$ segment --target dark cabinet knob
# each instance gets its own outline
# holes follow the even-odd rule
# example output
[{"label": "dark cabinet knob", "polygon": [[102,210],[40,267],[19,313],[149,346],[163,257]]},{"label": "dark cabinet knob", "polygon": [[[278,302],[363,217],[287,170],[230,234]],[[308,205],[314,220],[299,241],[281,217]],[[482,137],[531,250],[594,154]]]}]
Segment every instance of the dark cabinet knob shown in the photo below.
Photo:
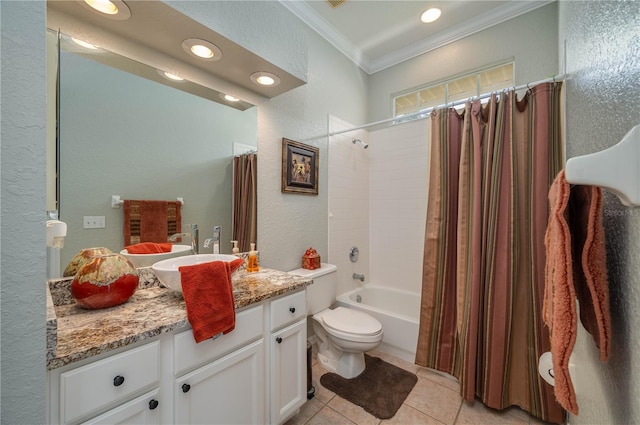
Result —
[{"label": "dark cabinet knob", "polygon": [[182,389],[183,393],[185,393],[189,392],[190,388],[191,388],[190,385],[185,383],[185,384],[182,385]]},{"label": "dark cabinet knob", "polygon": [[282,342],[282,338],[281,337],[277,337],[276,340],[276,342],[280,344]]},{"label": "dark cabinet knob", "polygon": [[158,406],[158,401],[154,399],[153,399],[149,401],[149,409],[152,410],[156,409]]},{"label": "dark cabinet knob", "polygon": [[119,375],[115,377],[113,381],[113,385],[117,387],[118,386],[122,385],[125,381],[125,378],[122,376]]},{"label": "dark cabinet knob", "polygon": [[289,311],[293,314],[293,312],[294,314],[296,310],[295,307],[290,307]]}]

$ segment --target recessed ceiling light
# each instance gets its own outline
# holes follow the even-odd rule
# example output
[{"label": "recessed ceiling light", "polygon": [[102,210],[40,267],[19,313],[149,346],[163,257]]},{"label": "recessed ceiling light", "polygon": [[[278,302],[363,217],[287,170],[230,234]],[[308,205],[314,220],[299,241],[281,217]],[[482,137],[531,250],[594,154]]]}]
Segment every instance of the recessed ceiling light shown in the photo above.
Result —
[{"label": "recessed ceiling light", "polygon": [[107,17],[114,19],[120,20],[124,20],[129,18],[131,14],[129,7],[121,0],[84,0],[83,4],[87,5],[89,7],[93,10],[103,14]]},{"label": "recessed ceiling light", "polygon": [[223,99],[230,102],[238,102],[240,99],[236,97],[229,94],[220,93],[219,96]]},{"label": "recessed ceiling light", "polygon": [[212,43],[205,40],[199,39],[187,39],[182,42],[182,46],[185,51],[191,55],[200,59],[216,61],[222,58],[222,52],[217,46]]},{"label": "recessed ceiling light", "polygon": [[275,74],[263,71],[253,73],[250,77],[254,83],[264,86],[268,86],[271,87],[279,85],[281,81],[279,77]]},{"label": "recessed ceiling light", "polygon": [[421,17],[421,21],[425,23],[430,23],[436,21],[441,15],[441,10],[437,8],[431,8],[422,13]]},{"label": "recessed ceiling light", "polygon": [[175,81],[182,81],[185,80],[181,77],[171,73],[165,71],[159,70],[157,70],[158,73],[165,78]]},{"label": "recessed ceiling light", "polygon": [[78,45],[84,48],[96,50],[98,47],[94,45],[89,43],[82,40],[76,39],[78,38],[71,37],[72,41]]}]

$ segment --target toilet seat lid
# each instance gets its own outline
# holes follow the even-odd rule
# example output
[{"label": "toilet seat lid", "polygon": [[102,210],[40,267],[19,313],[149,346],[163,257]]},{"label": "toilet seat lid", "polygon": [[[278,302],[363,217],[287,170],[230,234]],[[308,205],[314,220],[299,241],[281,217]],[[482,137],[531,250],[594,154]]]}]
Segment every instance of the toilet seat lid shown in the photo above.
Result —
[{"label": "toilet seat lid", "polygon": [[382,332],[382,325],[377,319],[363,312],[353,309],[342,307],[338,307],[323,314],[322,318],[325,325],[331,328],[341,332],[363,335],[374,335]]}]

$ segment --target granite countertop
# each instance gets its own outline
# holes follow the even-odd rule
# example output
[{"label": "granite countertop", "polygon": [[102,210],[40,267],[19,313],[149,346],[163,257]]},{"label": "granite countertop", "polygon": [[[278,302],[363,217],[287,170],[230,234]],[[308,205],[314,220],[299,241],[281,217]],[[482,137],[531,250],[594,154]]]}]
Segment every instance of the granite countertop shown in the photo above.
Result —
[{"label": "granite countertop", "polygon": [[[71,278],[52,280],[48,281],[47,300],[47,369],[51,370],[86,358],[179,329],[188,329],[189,325],[186,314],[184,298],[182,294],[164,287],[159,282],[150,268],[139,268],[140,281],[137,292],[125,303],[111,308],[96,310],[85,309],[76,304],[70,293]],[[233,273],[232,279],[236,310],[255,303],[306,287],[314,281],[310,279],[293,276],[287,273],[261,267],[259,272],[248,273],[243,268]]]}]

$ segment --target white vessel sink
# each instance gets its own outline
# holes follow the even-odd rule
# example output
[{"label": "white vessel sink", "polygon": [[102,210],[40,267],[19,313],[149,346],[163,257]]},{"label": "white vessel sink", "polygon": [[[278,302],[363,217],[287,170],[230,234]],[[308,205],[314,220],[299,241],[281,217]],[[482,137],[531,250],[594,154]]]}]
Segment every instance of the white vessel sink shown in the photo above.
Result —
[{"label": "white vessel sink", "polygon": [[151,266],[152,269],[162,284],[175,291],[182,292],[180,273],[178,268],[182,266],[193,265],[216,261],[221,261],[230,262],[240,257],[234,255],[220,254],[197,254],[167,259],[157,262]]},{"label": "white vessel sink", "polygon": [[176,257],[185,256],[192,253],[190,245],[173,244],[172,247],[172,251],[163,253],[143,254],[129,254],[126,249],[121,250],[120,254],[126,257],[136,268],[141,267],[148,267],[159,261]]}]

